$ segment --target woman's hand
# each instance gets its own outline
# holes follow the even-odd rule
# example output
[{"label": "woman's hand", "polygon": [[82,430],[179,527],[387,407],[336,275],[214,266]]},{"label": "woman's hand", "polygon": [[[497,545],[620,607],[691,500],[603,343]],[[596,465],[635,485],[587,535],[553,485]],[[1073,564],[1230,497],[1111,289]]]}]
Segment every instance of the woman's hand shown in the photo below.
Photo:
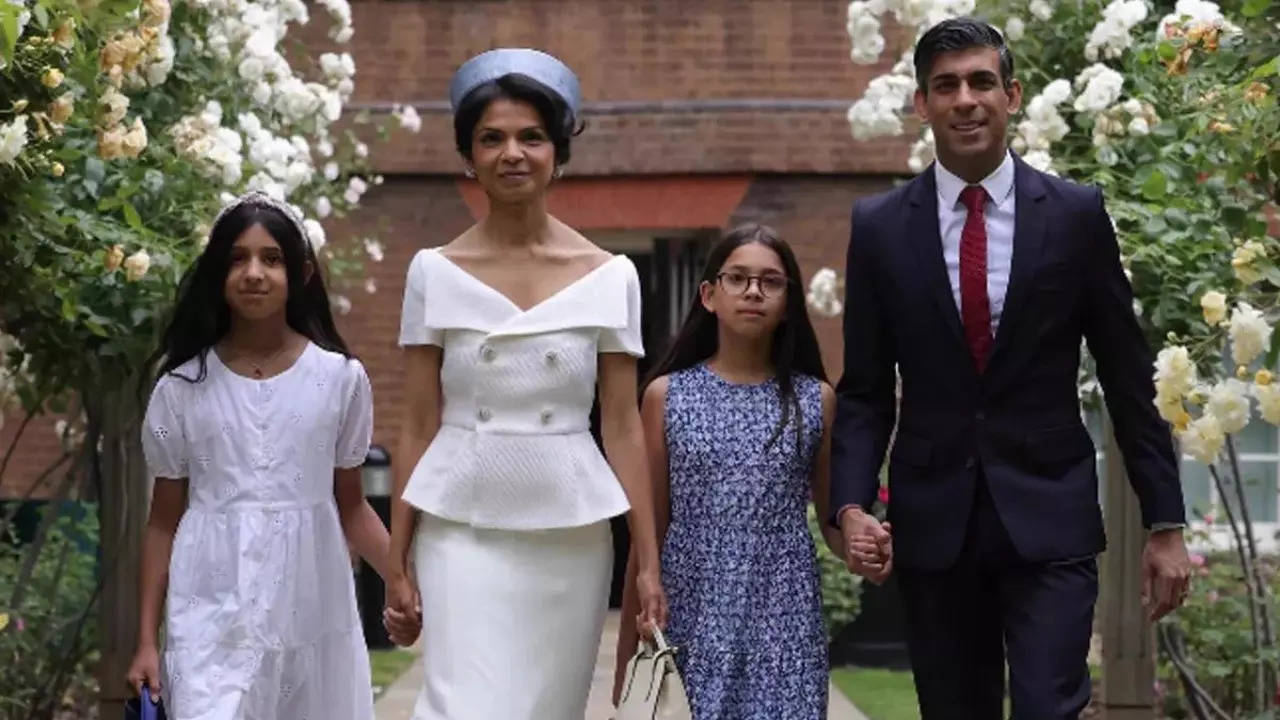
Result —
[{"label": "woman's hand", "polygon": [[159,668],[159,650],[154,644],[145,644],[138,647],[125,678],[126,682],[139,697],[142,693],[142,688],[144,684],[150,689],[153,702],[158,701],[161,690],[161,680]]},{"label": "woman's hand", "polygon": [[414,583],[405,572],[393,573],[386,585],[386,605],[383,616],[383,623],[390,639],[399,646],[406,647],[415,643],[422,627],[421,604],[420,596]]},{"label": "woman's hand", "polygon": [[655,626],[660,629],[665,629],[667,622],[668,611],[666,598],[662,588],[659,571],[655,570],[639,570],[636,579],[636,587],[640,603],[640,610],[637,623],[638,630],[643,637],[651,636],[651,628]]}]

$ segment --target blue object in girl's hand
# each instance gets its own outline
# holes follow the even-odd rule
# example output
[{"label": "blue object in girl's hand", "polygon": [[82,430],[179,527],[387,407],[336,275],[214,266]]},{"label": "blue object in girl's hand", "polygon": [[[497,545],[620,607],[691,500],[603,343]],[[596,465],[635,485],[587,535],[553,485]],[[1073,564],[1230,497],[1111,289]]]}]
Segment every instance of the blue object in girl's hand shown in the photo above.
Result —
[{"label": "blue object in girl's hand", "polygon": [[141,697],[132,699],[126,703],[124,716],[125,720],[168,720],[162,702],[158,697],[153,703],[150,688],[144,685]]}]

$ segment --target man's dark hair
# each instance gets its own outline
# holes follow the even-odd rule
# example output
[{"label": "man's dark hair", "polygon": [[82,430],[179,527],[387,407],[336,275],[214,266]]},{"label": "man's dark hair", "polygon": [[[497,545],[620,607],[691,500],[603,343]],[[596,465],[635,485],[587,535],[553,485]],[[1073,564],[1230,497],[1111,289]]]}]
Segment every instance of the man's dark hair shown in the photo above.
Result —
[{"label": "man's dark hair", "polygon": [[920,38],[915,47],[913,60],[918,88],[927,94],[929,75],[938,56],[944,53],[975,48],[990,48],[998,51],[1002,86],[1009,88],[1013,80],[1014,64],[1013,56],[1000,33],[988,23],[969,17],[958,17],[942,21],[931,28]]}]

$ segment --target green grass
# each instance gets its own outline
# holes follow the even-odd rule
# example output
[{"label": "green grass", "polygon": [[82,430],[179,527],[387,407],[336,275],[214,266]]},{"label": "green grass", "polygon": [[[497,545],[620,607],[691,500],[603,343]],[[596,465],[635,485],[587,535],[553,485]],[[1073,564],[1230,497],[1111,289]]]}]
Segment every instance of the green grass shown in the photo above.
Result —
[{"label": "green grass", "polygon": [[[919,720],[920,716],[911,672],[846,667],[834,669],[831,674],[832,683],[861,711],[871,720]],[[1090,674],[1095,685],[1101,682],[1100,666],[1090,665]],[[1009,704],[1006,698],[1005,715],[1009,715]]]},{"label": "green grass", "polygon": [[379,695],[393,682],[406,671],[415,659],[415,653],[404,649],[389,649],[387,650],[373,650],[369,652],[372,678],[372,683],[375,690],[375,696]]},{"label": "green grass", "polygon": [[836,687],[860,710],[871,720],[919,720],[920,716],[912,676],[909,671],[895,671],[876,669],[838,668],[832,671],[831,678]]}]

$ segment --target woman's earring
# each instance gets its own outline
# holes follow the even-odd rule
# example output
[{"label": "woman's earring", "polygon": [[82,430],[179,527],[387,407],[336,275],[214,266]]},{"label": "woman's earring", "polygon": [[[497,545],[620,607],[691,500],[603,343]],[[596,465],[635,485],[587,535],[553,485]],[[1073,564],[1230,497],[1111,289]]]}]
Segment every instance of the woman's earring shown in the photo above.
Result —
[{"label": "woman's earring", "polygon": [[476,172],[474,168],[470,166],[467,166],[464,171],[465,177],[473,179],[476,177]]},{"label": "woman's earring", "polygon": [[563,166],[557,166],[553,172],[553,178],[558,179],[562,177],[564,173],[564,169]]}]

